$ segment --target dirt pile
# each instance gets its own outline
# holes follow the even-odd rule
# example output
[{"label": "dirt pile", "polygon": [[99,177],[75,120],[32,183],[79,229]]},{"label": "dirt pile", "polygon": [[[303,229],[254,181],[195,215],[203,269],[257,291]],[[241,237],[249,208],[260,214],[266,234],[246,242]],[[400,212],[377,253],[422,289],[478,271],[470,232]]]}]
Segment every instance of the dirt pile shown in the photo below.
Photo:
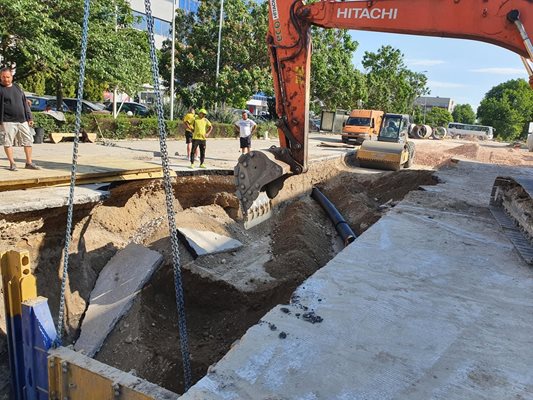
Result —
[{"label": "dirt pile", "polygon": [[419,189],[420,186],[437,184],[438,180],[433,175],[432,171],[403,170],[398,172],[387,172],[369,175],[360,175],[349,173],[344,173],[324,184],[318,186],[335,205],[350,225],[356,234],[360,235],[374,223],[392,206],[402,199],[410,191]]},{"label": "dirt pile", "polygon": [[415,165],[439,168],[451,164],[453,159],[464,159],[484,163],[503,165],[522,166],[529,166],[533,167],[533,157],[525,149],[504,146],[494,142],[485,142],[481,141],[469,142],[462,140],[449,141],[445,140],[441,141],[428,140],[426,141],[415,141],[416,148]]},{"label": "dirt pile", "polygon": [[480,148],[479,144],[475,143],[469,143],[462,145],[449,150],[444,151],[448,154],[450,154],[453,156],[460,156],[474,160],[477,159],[480,152]]}]

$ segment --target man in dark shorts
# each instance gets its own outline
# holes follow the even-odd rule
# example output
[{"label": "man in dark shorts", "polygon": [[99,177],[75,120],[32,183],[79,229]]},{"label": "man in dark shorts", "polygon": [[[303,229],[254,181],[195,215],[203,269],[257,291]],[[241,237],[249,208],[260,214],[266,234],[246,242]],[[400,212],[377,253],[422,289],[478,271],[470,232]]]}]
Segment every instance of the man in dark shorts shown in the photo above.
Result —
[{"label": "man in dark shorts", "polygon": [[41,168],[32,163],[32,150],[33,136],[30,128],[33,124],[32,115],[24,93],[18,85],[13,82],[13,75],[10,68],[2,68],[0,71],[0,140],[10,164],[8,169],[11,171],[16,171],[17,167],[14,160],[13,148],[18,138],[24,148],[26,161],[25,168],[36,170]]},{"label": "man in dark shorts", "polygon": [[198,113],[198,118],[195,119],[194,123],[194,127],[190,163],[191,161],[190,168],[194,168],[194,158],[193,154],[197,152],[199,148],[200,154],[200,168],[206,168],[206,165],[204,164],[206,148],[206,140],[212,131],[213,127],[210,121],[206,117],[207,113],[206,109],[201,108]]},{"label": "man in dark shorts", "polygon": [[257,128],[257,124],[253,120],[249,119],[246,111],[242,111],[242,119],[235,123],[235,131],[239,133],[240,142],[240,146],[242,154],[248,153],[251,148],[251,139],[253,134]]},{"label": "man in dark shorts", "polygon": [[[192,144],[192,140],[194,129],[194,122],[196,118],[195,111],[194,107],[190,107],[187,114],[184,116],[183,120],[185,127],[185,135],[187,151],[187,159],[190,159]],[[197,156],[197,154],[194,155]]]}]

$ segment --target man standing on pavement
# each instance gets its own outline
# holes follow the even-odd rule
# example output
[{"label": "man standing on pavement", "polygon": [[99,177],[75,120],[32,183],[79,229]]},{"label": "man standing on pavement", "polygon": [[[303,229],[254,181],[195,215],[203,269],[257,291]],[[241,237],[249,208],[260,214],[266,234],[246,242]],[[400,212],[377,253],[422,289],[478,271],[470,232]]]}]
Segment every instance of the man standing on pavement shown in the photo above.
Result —
[{"label": "man standing on pavement", "polygon": [[[187,159],[191,159],[191,154],[192,140],[194,129],[194,122],[196,118],[195,111],[194,107],[190,107],[187,114],[186,113],[183,119],[183,122],[185,126],[185,136],[187,152]],[[198,154],[196,152],[195,157],[197,158]]]},{"label": "man standing on pavement", "polygon": [[242,154],[249,153],[251,146],[251,138],[257,127],[257,125],[254,121],[249,119],[246,111],[242,111],[242,119],[236,122],[234,126],[235,131],[239,133],[240,141],[240,146]]},{"label": "man standing on pavement", "polygon": [[207,112],[204,108],[199,110],[199,114],[198,118],[194,122],[194,128],[192,140],[192,147],[190,155],[190,159],[191,163],[190,168],[194,168],[194,155],[198,148],[200,149],[200,168],[206,168],[204,163],[205,159],[206,143],[206,139],[209,135],[213,128],[211,122],[206,118]]},{"label": "man standing on pavement", "polygon": [[16,171],[17,169],[14,159],[13,148],[16,136],[20,134],[21,143],[24,148],[26,163],[25,168],[36,170],[41,168],[32,163],[32,149],[33,137],[30,129],[33,125],[32,115],[26,99],[24,93],[18,85],[13,83],[13,75],[10,68],[2,68],[0,71],[0,126],[3,133],[3,144],[5,152],[10,164],[9,171]]}]

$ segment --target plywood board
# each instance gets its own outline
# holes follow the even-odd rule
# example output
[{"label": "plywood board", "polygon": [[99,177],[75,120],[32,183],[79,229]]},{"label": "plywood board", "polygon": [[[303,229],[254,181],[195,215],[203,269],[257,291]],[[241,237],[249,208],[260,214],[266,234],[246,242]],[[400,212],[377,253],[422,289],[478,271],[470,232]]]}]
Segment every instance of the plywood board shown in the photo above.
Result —
[{"label": "plywood board", "polygon": [[[156,164],[137,160],[108,158],[91,156],[89,157],[80,157],[77,168],[76,183],[81,184],[98,183],[125,180],[162,178],[163,174],[162,168]],[[41,161],[35,162],[43,169],[39,170],[30,170],[24,169],[24,163],[17,163],[19,168],[17,171],[10,171],[6,168],[0,168],[0,191],[13,190],[46,186],[61,186],[70,184],[72,164],[62,157],[65,161]]]}]

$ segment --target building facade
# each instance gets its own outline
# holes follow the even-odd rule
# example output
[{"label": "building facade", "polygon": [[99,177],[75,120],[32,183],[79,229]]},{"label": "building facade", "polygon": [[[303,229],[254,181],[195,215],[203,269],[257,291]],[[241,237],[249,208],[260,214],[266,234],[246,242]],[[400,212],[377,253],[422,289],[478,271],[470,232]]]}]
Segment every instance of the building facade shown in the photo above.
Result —
[{"label": "building facade", "polygon": [[425,113],[429,112],[434,107],[442,108],[452,113],[455,106],[454,102],[451,98],[447,98],[424,96],[422,96],[415,99],[414,104],[415,106],[419,106],[423,109]]},{"label": "building facade", "polygon": [[[152,16],[154,19],[154,36],[156,47],[161,48],[163,41],[169,38],[171,34],[172,20],[173,0],[151,0],[151,8]],[[130,4],[133,11],[133,15],[139,18],[139,20],[135,25],[136,28],[143,30],[147,30],[147,26],[144,0],[130,0]],[[197,12],[199,5],[199,0],[176,0],[176,8],[180,8],[188,12]]]}]

